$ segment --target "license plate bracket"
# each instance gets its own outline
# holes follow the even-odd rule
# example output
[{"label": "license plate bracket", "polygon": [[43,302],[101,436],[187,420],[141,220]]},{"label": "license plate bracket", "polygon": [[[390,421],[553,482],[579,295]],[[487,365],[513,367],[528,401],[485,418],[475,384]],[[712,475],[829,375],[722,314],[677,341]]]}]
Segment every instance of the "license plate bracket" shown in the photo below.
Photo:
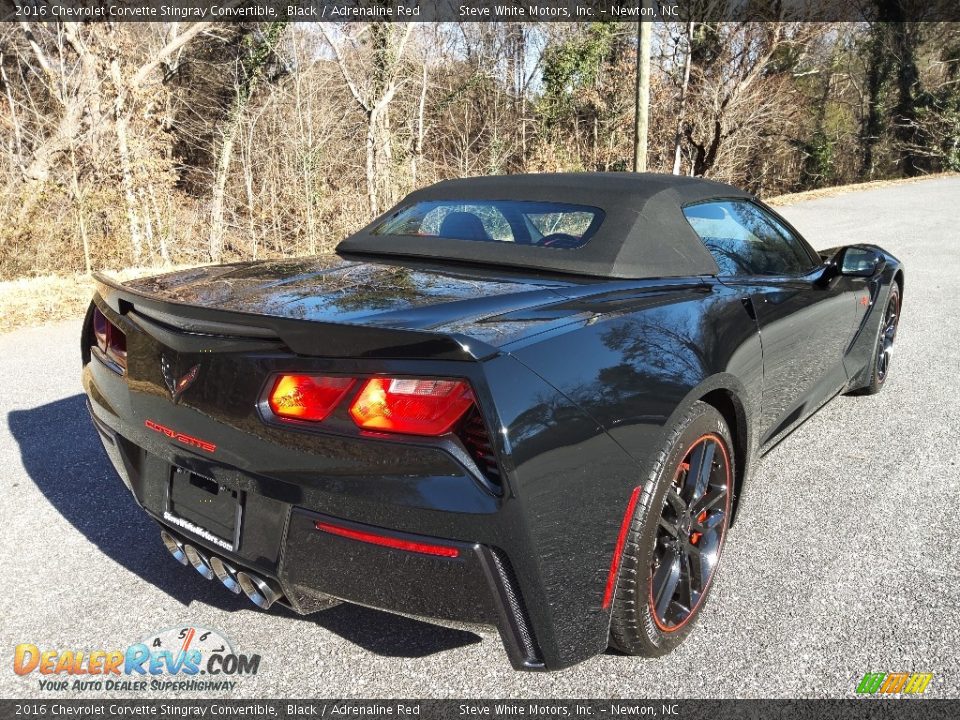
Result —
[{"label": "license plate bracket", "polygon": [[210,478],[179,467],[174,467],[171,474],[165,518],[184,529],[228,550],[234,551],[238,546],[243,503],[243,493],[220,484]]}]

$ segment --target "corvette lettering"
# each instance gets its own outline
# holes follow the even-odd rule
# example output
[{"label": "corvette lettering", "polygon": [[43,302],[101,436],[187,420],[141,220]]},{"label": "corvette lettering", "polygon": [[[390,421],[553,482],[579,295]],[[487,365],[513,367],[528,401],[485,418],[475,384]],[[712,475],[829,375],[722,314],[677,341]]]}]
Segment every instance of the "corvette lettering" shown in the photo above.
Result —
[{"label": "corvette lettering", "polygon": [[145,426],[149,429],[162,434],[180,443],[212,453],[216,451],[216,445],[193,436],[182,433],[148,419],[145,422]]}]

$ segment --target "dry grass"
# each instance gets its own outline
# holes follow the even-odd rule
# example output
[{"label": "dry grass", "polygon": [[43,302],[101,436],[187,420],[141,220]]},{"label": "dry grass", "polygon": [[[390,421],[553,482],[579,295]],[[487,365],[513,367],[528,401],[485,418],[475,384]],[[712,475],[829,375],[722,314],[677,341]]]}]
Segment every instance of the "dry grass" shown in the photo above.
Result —
[{"label": "dry grass", "polygon": [[922,182],[926,180],[960,176],[958,172],[946,172],[917,177],[886,180],[882,180],[823,188],[807,191],[782,195],[764,199],[767,204],[773,206],[782,206],[805,201],[835,196],[853,192]]},{"label": "dry grass", "polygon": [[[67,276],[50,275],[0,282],[0,309],[3,319],[1,332],[7,332],[23,327],[34,326],[57,321],[82,318],[94,292],[94,281],[86,273]],[[103,272],[122,281],[180,269],[179,267],[145,267]]]},{"label": "dry grass", "polygon": [[[37,325],[62,320],[81,318],[85,312],[93,292],[93,280],[84,273],[67,276],[45,276],[0,282],[0,309],[3,319],[1,332],[9,332],[18,328]],[[865,190],[921,182],[928,179],[960,176],[960,173],[944,173],[918,178],[887,180],[840,186],[778,196],[765,200],[769,205],[778,206]],[[113,276],[123,281],[178,269],[188,266],[132,268],[108,272]]]}]

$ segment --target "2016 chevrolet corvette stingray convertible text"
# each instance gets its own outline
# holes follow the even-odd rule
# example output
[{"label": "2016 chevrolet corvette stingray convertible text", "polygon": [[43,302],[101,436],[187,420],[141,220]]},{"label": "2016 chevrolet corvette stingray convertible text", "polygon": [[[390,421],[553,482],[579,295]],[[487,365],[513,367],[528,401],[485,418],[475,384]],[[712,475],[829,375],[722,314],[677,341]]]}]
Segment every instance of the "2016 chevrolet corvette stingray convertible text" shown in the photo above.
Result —
[{"label": "2016 chevrolet corvette stingray convertible text", "polygon": [[415,193],[338,246],[336,257],[221,265],[119,284],[100,276],[82,337],[83,378],[92,417],[112,462],[137,501],[161,526],[161,538],[175,558],[267,609],[275,601],[307,614],[341,600],[411,615],[497,626],[515,668],[566,668],[611,646],[630,654],[658,655],[675,648],[691,630],[707,596],[753,461],[839,392],[875,393],[886,381],[904,287],[900,261],[873,245],[852,245],[816,253],[788,222],[749,194],[711,181],[650,174],[560,174],[478,178],[443,182]]}]

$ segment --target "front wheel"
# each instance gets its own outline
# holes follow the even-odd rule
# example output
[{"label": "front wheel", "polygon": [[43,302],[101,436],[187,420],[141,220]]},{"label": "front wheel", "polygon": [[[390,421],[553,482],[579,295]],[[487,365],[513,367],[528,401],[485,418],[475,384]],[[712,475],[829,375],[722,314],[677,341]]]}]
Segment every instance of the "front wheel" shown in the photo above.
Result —
[{"label": "front wheel", "polygon": [[611,621],[610,644],[616,649],[631,655],[657,656],[671,651],[683,641],[701,612],[716,574],[730,518],[733,489],[734,467],[733,445],[729,428],[720,413],[705,403],[697,402],[672,432],[644,489],[631,519],[621,558]]},{"label": "front wheel", "polygon": [[883,387],[890,370],[894,342],[896,338],[900,313],[900,294],[898,285],[894,283],[892,287],[880,326],[871,367],[869,383],[851,393],[858,395],[870,395],[878,393]]}]

